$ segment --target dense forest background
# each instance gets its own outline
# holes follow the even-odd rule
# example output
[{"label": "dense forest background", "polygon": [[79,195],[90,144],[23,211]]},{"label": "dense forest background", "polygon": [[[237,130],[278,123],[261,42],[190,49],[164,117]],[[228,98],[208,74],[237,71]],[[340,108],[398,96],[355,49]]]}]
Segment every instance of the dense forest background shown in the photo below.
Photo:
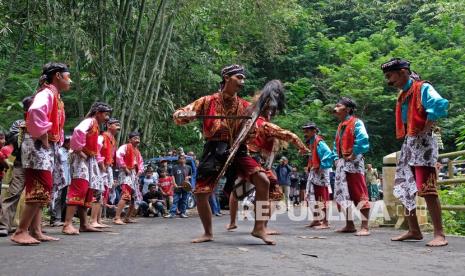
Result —
[{"label": "dense forest background", "polygon": [[[276,78],[286,83],[288,104],[286,113],[275,119],[276,123],[300,134],[300,126],[307,121],[316,121],[328,141],[332,142],[337,123],[328,110],[341,95],[353,97],[359,104],[358,114],[366,123],[371,142],[368,160],[380,166],[383,156],[401,148],[394,136],[394,108],[397,91],[386,86],[379,64],[393,57],[403,57],[412,61],[412,69],[431,82],[440,94],[450,101],[449,117],[441,121],[442,136],[447,152],[463,145],[465,134],[465,15],[464,1],[394,0],[390,1],[344,0],[150,0],[15,0],[0,0],[0,127],[6,131],[13,121],[22,117],[21,99],[35,91],[42,65],[49,61],[61,61],[70,65],[74,87],[64,95],[67,117],[66,129],[69,134],[95,100],[107,101],[115,108],[114,115],[123,121],[122,141],[130,130],[139,129],[143,134],[143,151],[147,157],[159,154],[169,148],[183,146],[185,150],[201,151],[200,123],[177,128],[170,119],[173,110],[199,97],[215,91],[220,80],[219,71],[225,65],[233,63],[244,64],[248,73],[246,87],[241,96],[250,96],[268,80]],[[298,163],[302,160],[294,149],[284,152]]]}]

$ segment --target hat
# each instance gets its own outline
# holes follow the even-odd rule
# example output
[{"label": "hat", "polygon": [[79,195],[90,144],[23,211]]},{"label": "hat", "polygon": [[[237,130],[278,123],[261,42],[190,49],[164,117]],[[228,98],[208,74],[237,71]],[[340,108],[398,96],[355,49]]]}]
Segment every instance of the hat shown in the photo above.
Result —
[{"label": "hat", "polygon": [[410,62],[407,60],[399,58],[393,58],[381,65],[381,69],[382,69],[384,73],[392,71],[398,71],[396,70],[406,69],[410,70]]},{"label": "hat", "polygon": [[140,133],[137,131],[133,131],[129,133],[129,139],[131,139],[135,137],[140,137]]},{"label": "hat", "polygon": [[309,122],[305,124],[302,126],[302,129],[310,129],[315,128],[313,129],[318,129],[317,125],[313,122]]}]

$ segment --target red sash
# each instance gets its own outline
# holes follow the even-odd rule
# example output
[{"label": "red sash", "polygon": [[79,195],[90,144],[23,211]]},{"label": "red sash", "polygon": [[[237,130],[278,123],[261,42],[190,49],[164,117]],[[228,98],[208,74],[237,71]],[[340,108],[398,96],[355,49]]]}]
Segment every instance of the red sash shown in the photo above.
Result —
[{"label": "red sash", "polygon": [[[425,81],[416,81],[414,80],[412,85],[408,91],[399,93],[396,105],[396,137],[399,139],[403,138],[406,134],[410,136],[414,136],[424,129],[426,123],[427,117],[427,113],[422,105],[421,98],[421,87]],[[406,101],[408,101],[407,126],[407,130],[405,129],[405,125],[402,119],[402,104]]]}]

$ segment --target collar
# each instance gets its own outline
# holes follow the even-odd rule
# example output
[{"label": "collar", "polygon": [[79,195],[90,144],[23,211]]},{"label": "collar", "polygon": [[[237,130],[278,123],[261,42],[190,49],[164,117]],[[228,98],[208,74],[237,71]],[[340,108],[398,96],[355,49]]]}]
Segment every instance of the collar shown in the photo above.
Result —
[{"label": "collar", "polygon": [[405,85],[403,86],[402,91],[404,92],[409,90],[413,83],[413,81],[410,77],[409,79]]},{"label": "collar", "polygon": [[353,115],[347,115],[344,120],[344,121],[348,121]]}]

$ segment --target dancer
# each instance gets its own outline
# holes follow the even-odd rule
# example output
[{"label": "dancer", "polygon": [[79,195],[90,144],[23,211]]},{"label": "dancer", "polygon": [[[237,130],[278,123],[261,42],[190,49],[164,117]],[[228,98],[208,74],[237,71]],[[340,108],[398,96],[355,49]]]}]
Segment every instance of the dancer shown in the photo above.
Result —
[{"label": "dancer", "polygon": [[438,197],[437,186],[437,178],[435,166],[438,158],[438,147],[437,142],[432,133],[436,120],[447,116],[448,101],[440,96],[429,82],[420,80],[419,76],[410,70],[410,62],[404,59],[394,58],[385,63],[381,67],[389,86],[397,87],[400,91],[396,106],[396,137],[404,140],[396,170],[394,188],[394,194],[406,208],[406,216],[409,228],[408,232],[399,236],[392,238],[393,241],[416,240],[422,240],[423,238],[416,215],[416,195],[424,197],[434,228],[434,236],[432,241],[428,242],[426,246],[444,246],[448,244],[443,229],[441,214],[441,205]]},{"label": "dancer", "polygon": [[[345,213],[346,217],[346,225],[341,229],[336,231],[342,233],[356,233],[355,236],[366,236],[370,235],[368,224],[370,208],[367,189],[364,176],[364,159],[363,154],[369,150],[368,134],[362,121],[354,116],[356,105],[352,99],[343,96],[337,103],[333,111],[335,116],[340,122],[336,134],[333,151],[339,159],[336,162],[336,176],[334,196],[336,201]],[[362,214],[362,219],[361,228],[358,232],[355,227],[350,209],[351,201],[352,201]]]},{"label": "dancer", "polygon": [[[81,232],[99,232],[102,231],[92,226],[88,223],[87,216],[87,208],[91,207],[94,196],[99,197],[104,189],[104,185],[98,164],[99,153],[98,148],[99,125],[105,123],[109,118],[112,108],[107,104],[100,102],[96,102],[92,106],[86,117],[74,130],[70,143],[72,151],[70,159],[70,171],[72,180],[67,192],[67,205],[65,221],[62,232],[68,235],[77,235]],[[79,230],[73,227],[72,220],[77,210],[80,221],[80,226]]]},{"label": "dancer", "polygon": [[50,203],[53,184],[58,185],[59,180],[63,182],[58,150],[64,138],[63,128],[65,120],[65,114],[64,105],[61,99],[61,92],[70,90],[71,82],[69,70],[65,64],[51,62],[44,65],[39,82],[40,88],[35,92],[33,101],[27,112],[26,121],[27,134],[25,133],[21,148],[23,165],[25,176],[25,185],[26,191],[25,208],[22,214],[18,228],[11,238],[13,242],[24,245],[38,244],[42,241],[56,241],[60,239],[44,235],[41,229],[42,207]]}]

